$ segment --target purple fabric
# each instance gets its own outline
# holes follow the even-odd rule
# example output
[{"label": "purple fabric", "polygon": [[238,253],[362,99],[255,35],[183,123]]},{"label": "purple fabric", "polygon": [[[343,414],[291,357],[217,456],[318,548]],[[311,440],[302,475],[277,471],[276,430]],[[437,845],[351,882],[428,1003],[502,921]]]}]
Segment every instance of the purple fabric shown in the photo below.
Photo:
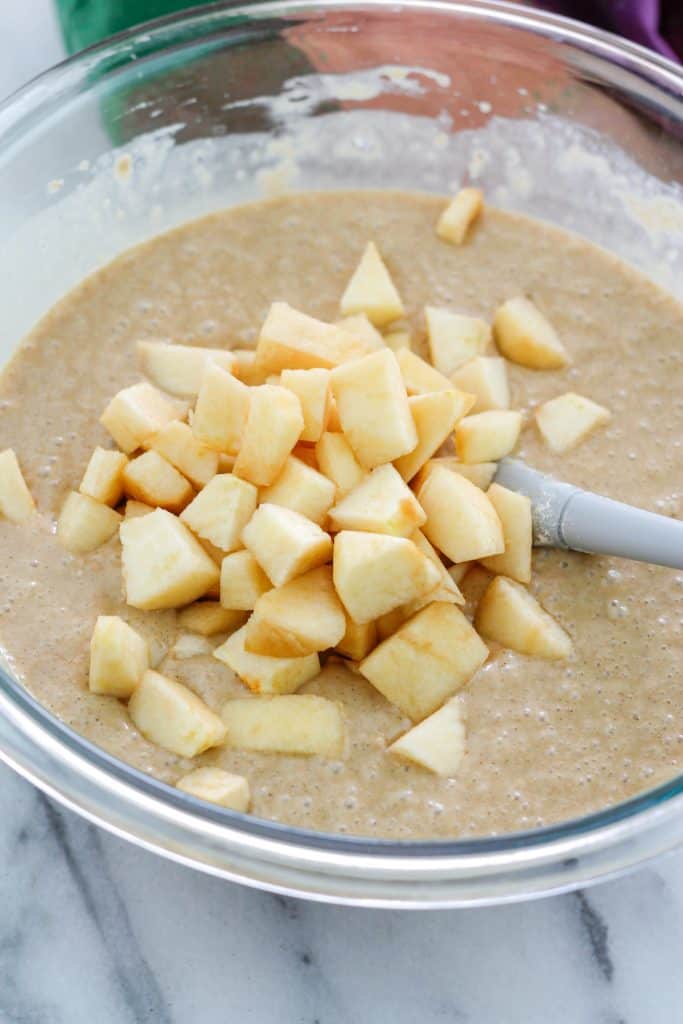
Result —
[{"label": "purple fabric", "polygon": [[681,0],[555,0],[555,2],[541,4],[573,18],[591,23],[619,34],[635,42],[648,47],[673,60],[680,61],[683,56],[683,5]]}]

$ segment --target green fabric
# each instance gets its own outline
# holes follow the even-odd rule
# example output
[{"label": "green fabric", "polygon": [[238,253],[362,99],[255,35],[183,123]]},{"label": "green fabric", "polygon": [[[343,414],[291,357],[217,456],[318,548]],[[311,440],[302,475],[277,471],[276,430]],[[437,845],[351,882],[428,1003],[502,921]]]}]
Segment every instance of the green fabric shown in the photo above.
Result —
[{"label": "green fabric", "polygon": [[55,0],[62,32],[66,47],[70,54],[100,41],[106,37],[124,30],[139,23],[198,5],[190,3],[186,0]]}]

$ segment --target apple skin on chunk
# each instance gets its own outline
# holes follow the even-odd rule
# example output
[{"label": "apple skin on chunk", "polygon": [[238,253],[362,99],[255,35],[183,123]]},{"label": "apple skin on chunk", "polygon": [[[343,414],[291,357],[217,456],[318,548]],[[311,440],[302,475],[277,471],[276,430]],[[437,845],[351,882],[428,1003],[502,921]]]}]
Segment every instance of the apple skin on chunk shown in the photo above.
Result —
[{"label": "apple skin on chunk", "polygon": [[346,628],[345,612],[333,586],[331,566],[323,566],[297,577],[281,587],[272,589],[260,597],[247,624],[245,647],[248,652],[274,657],[300,657],[332,648],[343,638]]},{"label": "apple skin on chunk", "polygon": [[466,753],[466,734],[462,698],[455,697],[406,733],[388,747],[388,753],[442,776],[454,777]]},{"label": "apple skin on chunk", "polygon": [[90,644],[89,688],[91,692],[125,699],[129,698],[145,672],[149,667],[149,650],[147,641],[120,617],[100,615],[97,619]]},{"label": "apple skin on chunk", "polygon": [[468,187],[460,190],[450,202],[441,215],[437,223],[436,232],[441,239],[454,245],[459,245],[463,244],[471,227],[480,215],[484,206],[484,197],[481,189]]},{"label": "apple skin on chunk", "polygon": [[299,399],[292,391],[279,386],[266,384],[252,389],[250,406],[240,449],[232,472],[260,487],[270,486],[281,472],[289,455],[299,439],[305,423]]},{"label": "apple skin on chunk", "polygon": [[382,326],[402,317],[405,311],[402,301],[378,250],[374,242],[369,242],[343,294],[340,305],[341,315],[347,317],[364,313],[374,326]]},{"label": "apple skin on chunk", "polygon": [[343,430],[360,464],[367,469],[389,462],[413,450],[417,446],[418,439],[400,369],[392,350],[386,349],[337,368],[331,373],[332,388]]},{"label": "apple skin on chunk", "polygon": [[416,528],[424,523],[426,517],[415,496],[392,465],[386,464],[375,469],[339,502],[330,512],[330,527],[334,530],[358,530],[400,536],[410,536]]},{"label": "apple skin on chunk", "polygon": [[246,778],[211,766],[205,766],[197,769],[182,777],[176,784],[176,788],[196,798],[230,809],[244,813],[249,809],[250,799],[250,791],[249,784]]},{"label": "apple skin on chunk", "polygon": [[221,744],[225,738],[225,726],[219,717],[195,694],[187,687],[150,669],[146,671],[131,697],[128,706],[130,716],[136,726],[146,739],[182,757],[194,757],[210,748]]},{"label": "apple skin on chunk", "polygon": [[317,368],[330,369],[348,360],[359,358],[367,353],[367,346],[363,341],[339,326],[323,322],[298,311],[283,302],[274,302],[260,331],[257,348],[257,364],[264,376],[284,370],[292,370]]},{"label": "apple skin on chunk", "polygon": [[370,622],[399,606],[429,594],[440,583],[440,573],[428,557],[423,554],[411,540],[380,534],[352,531],[342,531],[335,537],[334,548],[333,575],[335,588],[349,616],[359,624]]},{"label": "apple skin on chunk", "polygon": [[145,610],[151,610],[180,607],[189,604],[205,594],[220,578],[219,568],[186,526],[175,516],[163,509],[158,509],[148,515],[123,521],[120,527],[122,550],[122,567],[127,603],[133,607]]},{"label": "apple skin on chunk", "polygon": [[307,694],[289,695],[231,700],[224,705],[221,714],[227,730],[227,746],[237,749],[296,755],[336,758],[342,756],[345,740],[345,727],[340,705],[317,695]]},{"label": "apple skin on chunk", "polygon": [[293,510],[267,503],[259,506],[243,531],[242,541],[275,586],[281,586],[296,576],[331,561],[333,540],[319,526]]},{"label": "apple skin on chunk", "polygon": [[563,369],[571,361],[554,328],[543,314],[528,298],[520,296],[508,300],[499,307],[494,318],[494,336],[501,354],[512,362],[537,370]]},{"label": "apple skin on chunk", "polygon": [[361,674],[392,703],[415,722],[421,721],[436,710],[467,683],[484,663],[488,655],[488,649],[462,613],[454,605],[435,602],[420,611],[377,647],[359,666]]},{"label": "apple skin on chunk", "polygon": [[504,550],[504,540],[501,522],[486,494],[463,476],[438,465],[432,471],[418,491],[418,498],[428,518],[422,529],[427,539],[454,563],[480,559],[491,555],[502,554]]},{"label": "apple skin on chunk", "polygon": [[248,689],[259,695],[291,694],[315,677],[320,672],[320,663],[317,653],[293,658],[272,657],[255,654],[246,650],[245,644],[247,629],[246,625],[234,633],[220,646],[214,650],[213,656],[228,666]]},{"label": "apple skin on chunk", "polygon": [[542,607],[524,586],[503,576],[497,576],[491,581],[478,606],[474,623],[481,635],[519,653],[555,660],[568,658],[572,651],[572,641],[562,628]]}]

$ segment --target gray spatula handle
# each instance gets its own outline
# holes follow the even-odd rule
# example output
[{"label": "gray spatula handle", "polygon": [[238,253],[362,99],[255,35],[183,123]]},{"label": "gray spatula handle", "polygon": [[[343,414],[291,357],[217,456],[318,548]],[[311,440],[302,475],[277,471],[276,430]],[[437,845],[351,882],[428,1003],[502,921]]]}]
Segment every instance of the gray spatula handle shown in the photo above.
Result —
[{"label": "gray spatula handle", "polygon": [[531,499],[534,531],[534,543],[539,546],[549,546],[589,553],[611,555],[683,570],[683,522],[633,507],[556,480],[528,466],[520,460],[504,459],[499,465],[495,481],[508,488],[527,495]]}]

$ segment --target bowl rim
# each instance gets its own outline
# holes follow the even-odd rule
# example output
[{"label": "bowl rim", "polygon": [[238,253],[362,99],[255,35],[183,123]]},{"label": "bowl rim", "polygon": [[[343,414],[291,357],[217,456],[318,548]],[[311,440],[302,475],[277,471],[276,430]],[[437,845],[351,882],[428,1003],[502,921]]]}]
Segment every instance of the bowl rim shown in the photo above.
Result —
[{"label": "bowl rim", "polygon": [[[464,839],[399,840],[312,831],[209,805],[124,763],[84,738],[42,706],[24,687],[0,667],[0,708],[8,721],[29,743],[16,746],[0,733],[0,756],[42,789],[101,824],[145,845],[145,840],[112,821],[69,789],[56,787],[32,763],[27,751],[33,742],[48,751],[53,764],[90,780],[100,792],[115,786],[120,796],[159,816],[175,817],[184,830],[194,834],[203,832],[208,843],[227,840],[264,858],[305,861],[317,871],[373,871],[375,866],[397,876],[409,872],[414,880],[426,871],[495,870],[508,868],[513,854],[520,871],[550,860],[573,859],[604,847],[675,815],[682,825],[676,838],[637,858],[641,859],[683,841],[683,774],[620,803],[582,817],[520,832]],[[209,31],[214,23],[245,16],[257,23],[269,17],[332,11],[399,11],[408,9],[516,27],[583,50],[613,65],[616,55],[621,70],[646,74],[652,90],[666,94],[677,116],[683,122],[683,70],[670,60],[641,46],[558,15],[499,0],[407,0],[396,5],[389,0],[361,0],[347,3],[336,0],[273,0],[263,3],[218,2],[144,23],[79,52],[30,81],[0,103],[0,139],[33,113],[48,99],[57,103],[61,95],[82,87],[94,68],[122,51],[132,58],[154,41],[156,50],[166,34],[197,23]],[[212,869],[188,856],[185,861],[208,870]],[[173,851],[148,844],[158,852],[173,856]]]}]

